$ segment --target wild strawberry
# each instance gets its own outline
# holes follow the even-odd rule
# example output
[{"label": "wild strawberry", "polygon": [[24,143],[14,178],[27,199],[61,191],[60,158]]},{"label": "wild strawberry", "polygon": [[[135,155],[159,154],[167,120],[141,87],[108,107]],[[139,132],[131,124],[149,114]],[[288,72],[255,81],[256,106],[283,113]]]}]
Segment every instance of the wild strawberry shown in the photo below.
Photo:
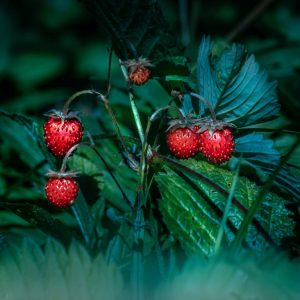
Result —
[{"label": "wild strawberry", "polygon": [[150,77],[151,71],[145,67],[140,67],[137,67],[129,71],[128,77],[130,82],[136,85],[142,85],[148,81]]},{"label": "wild strawberry", "polygon": [[172,154],[177,157],[180,158],[184,159],[189,158],[197,154],[198,150],[198,136],[196,132],[187,127],[177,127],[179,128],[170,129],[168,132],[166,141],[169,149]]},{"label": "wild strawberry", "polygon": [[79,187],[74,177],[65,173],[64,175],[60,175],[58,172],[57,176],[53,175],[48,180],[45,189],[46,196],[49,201],[55,206],[61,208],[65,208],[71,205],[76,199],[78,193]]},{"label": "wild strawberry", "polygon": [[152,65],[148,59],[140,57],[141,58],[128,60],[122,63],[127,67],[128,71],[128,80],[133,84],[138,85],[142,85],[146,83],[149,80],[151,72],[149,68],[147,67],[152,66]]},{"label": "wild strawberry", "polygon": [[70,149],[72,147],[80,142],[83,136],[83,127],[80,121],[75,117],[64,117],[58,114],[51,116],[48,120],[44,125],[44,136],[46,144],[48,148],[52,153],[54,155],[58,157],[62,157],[66,155],[66,154]]},{"label": "wild strawberry", "polygon": [[199,133],[199,150],[208,160],[208,161],[212,162],[216,164],[222,164],[230,159],[235,146],[232,131],[229,127],[226,127],[226,125],[230,125],[219,121],[216,121],[219,123],[215,123],[214,126],[210,126],[210,128],[203,131],[203,127],[201,130],[202,132]]}]

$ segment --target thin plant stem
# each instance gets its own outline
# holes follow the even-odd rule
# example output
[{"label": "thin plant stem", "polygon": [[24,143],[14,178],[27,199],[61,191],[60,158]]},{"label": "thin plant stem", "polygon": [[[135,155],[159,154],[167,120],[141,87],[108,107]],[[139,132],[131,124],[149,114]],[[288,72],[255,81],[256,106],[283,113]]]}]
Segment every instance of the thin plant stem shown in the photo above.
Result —
[{"label": "thin plant stem", "polygon": [[[135,102],[134,96],[132,92],[131,88],[129,85],[128,92],[129,98],[131,107],[135,122],[141,142],[142,144],[144,141],[144,133],[143,128],[141,122],[140,116]],[[128,82],[128,76],[126,68],[122,63],[120,60],[120,62],[121,70],[126,81]]]},{"label": "thin plant stem", "polygon": [[[147,163],[146,164],[145,142],[145,138],[143,128],[141,122],[140,116],[135,102],[134,96],[131,90],[130,85],[128,88],[128,93],[131,107],[137,129],[142,146],[142,156],[140,162],[140,168],[139,172],[140,176],[138,185],[137,190],[137,195],[135,205],[134,220],[134,224],[138,226],[134,233],[134,243],[143,249],[137,249],[133,254],[133,261],[132,259],[133,266],[132,277],[133,299],[137,299],[141,300],[144,299],[143,277],[144,277],[143,257],[144,237],[144,229],[139,225],[144,222],[144,214],[142,208],[144,201],[144,187],[145,171]],[[124,65],[120,62],[121,70],[127,82],[128,82],[128,78],[127,71]]]},{"label": "thin plant stem", "polygon": [[77,98],[82,95],[87,95],[87,94],[91,95],[95,95],[95,91],[91,90],[83,90],[78,92],[77,92],[70,97],[68,99],[65,103],[63,109],[63,115],[66,116],[68,114],[69,108],[72,102]]},{"label": "thin plant stem", "polygon": [[117,135],[121,143],[123,148],[127,155],[130,155],[123,137],[120,130],[119,126],[114,113],[109,103],[109,102],[108,98],[103,95],[102,94],[97,92],[98,97],[103,103],[111,118],[113,122],[114,126],[116,130]]},{"label": "thin plant stem", "polygon": [[226,40],[227,42],[231,42],[244,30],[269,6],[273,1],[274,0],[263,0],[265,1],[260,1],[257,6],[254,7],[250,12],[234,29],[227,35]]},{"label": "thin plant stem", "polygon": [[66,169],[67,163],[67,161],[72,154],[81,144],[79,143],[75,145],[69,149],[67,153],[64,157],[60,170],[61,173],[64,173]]},{"label": "thin plant stem", "polygon": [[112,47],[110,47],[109,52],[108,69],[107,77],[108,83],[106,94],[106,98],[108,98],[111,90],[111,73],[112,57],[113,51]]},{"label": "thin plant stem", "polygon": [[196,97],[197,98],[205,104],[209,110],[212,118],[215,122],[216,120],[216,115],[212,106],[210,102],[202,96],[198,94],[192,92],[189,94],[193,97]]},{"label": "thin plant stem", "polygon": [[[162,128],[164,122],[167,115],[167,111],[164,111],[164,112],[159,123],[157,131],[158,133],[161,132],[161,128]],[[154,141],[153,146],[154,149],[156,147],[158,142],[159,134],[157,134]],[[170,99],[167,106],[170,106],[174,100],[174,98]]]},{"label": "thin plant stem", "polygon": [[232,200],[234,196],[234,193],[236,189],[239,177],[240,167],[241,163],[241,159],[240,157],[238,164],[235,174],[233,178],[231,187],[230,192],[228,196],[221,223],[219,229],[216,241],[215,248],[215,253],[218,253],[221,248],[221,246],[227,221],[228,215],[232,204]]},{"label": "thin plant stem", "polygon": [[158,114],[163,111],[166,110],[171,110],[169,109],[175,110],[178,114],[179,117],[182,122],[184,122],[184,117],[180,110],[175,106],[168,105],[163,107],[162,107],[157,110],[151,115],[150,120],[151,122],[155,120],[156,119]]}]

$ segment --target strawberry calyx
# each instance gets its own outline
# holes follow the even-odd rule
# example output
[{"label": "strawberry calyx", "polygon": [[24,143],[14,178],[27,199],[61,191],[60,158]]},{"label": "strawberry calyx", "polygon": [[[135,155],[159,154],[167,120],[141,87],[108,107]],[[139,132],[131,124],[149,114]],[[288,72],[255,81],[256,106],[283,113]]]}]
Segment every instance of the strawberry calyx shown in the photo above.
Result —
[{"label": "strawberry calyx", "polygon": [[128,68],[130,70],[135,70],[136,68],[143,67],[152,67],[154,66],[149,59],[142,57],[137,58],[139,59],[130,59],[122,62],[121,64],[122,64]]},{"label": "strawberry calyx", "polygon": [[214,135],[212,134],[217,130],[221,130],[225,128],[234,128],[236,127],[234,124],[226,122],[222,120],[214,120],[210,118],[204,118],[200,120],[199,119],[196,125],[200,126],[199,127],[199,131],[198,129],[197,133],[203,133],[204,131],[208,131],[210,135]]},{"label": "strawberry calyx", "polygon": [[197,132],[200,128],[201,123],[202,124],[200,119],[195,118],[194,115],[190,114],[186,116],[180,115],[180,119],[173,119],[168,122],[168,126],[169,125],[166,131],[174,130],[180,128],[187,128],[193,131],[195,131],[196,128]]},{"label": "strawberry calyx", "polygon": [[59,110],[52,109],[45,114],[44,115],[50,118],[63,119],[61,120],[70,119],[74,119],[74,118],[80,121],[80,116],[79,118],[80,112],[76,111],[71,111],[67,113],[64,112]]}]

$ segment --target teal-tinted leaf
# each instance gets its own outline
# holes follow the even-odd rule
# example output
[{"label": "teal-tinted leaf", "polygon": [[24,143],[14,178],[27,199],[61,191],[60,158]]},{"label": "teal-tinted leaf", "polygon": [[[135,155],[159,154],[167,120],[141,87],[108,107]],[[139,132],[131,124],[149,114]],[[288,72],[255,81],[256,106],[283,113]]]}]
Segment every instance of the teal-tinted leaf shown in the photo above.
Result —
[{"label": "teal-tinted leaf", "polygon": [[212,56],[214,43],[208,37],[204,37],[200,45],[199,52],[197,69],[198,75],[198,86],[200,94],[212,103],[218,118],[231,122],[240,127],[247,126],[252,124],[261,123],[276,117],[279,111],[279,107],[275,90],[276,82],[267,82],[267,75],[265,71],[260,71],[258,64],[256,63],[253,55],[246,57],[244,48],[238,44],[234,44],[231,48],[225,50],[218,56]]},{"label": "teal-tinted leaf", "polygon": [[[260,134],[253,133],[237,138],[235,141],[235,156],[243,155],[242,160],[244,167],[247,166],[254,171],[260,178],[264,183],[268,178],[274,171],[280,162],[280,154],[274,147],[274,143]],[[294,199],[298,201],[300,200],[300,181],[289,172],[288,168],[284,166],[280,171],[274,182],[274,184],[280,188],[283,191],[293,196]],[[229,165],[231,169],[234,169],[238,159],[232,159]]]},{"label": "teal-tinted leaf", "polygon": [[[187,174],[183,178],[167,167],[165,172],[159,173],[156,178],[161,194],[160,207],[164,220],[172,234],[179,240],[187,251],[197,252],[209,256],[213,254],[216,239],[221,220],[221,216],[228,198],[206,182]],[[289,216],[289,212],[284,206],[284,200],[273,193],[269,193],[264,200],[262,206],[257,212],[255,217],[260,223],[264,229],[276,243],[280,243],[281,238],[285,236],[289,236],[293,234],[294,221]],[[183,164],[187,166],[208,178],[223,189],[229,192],[232,182],[234,173],[225,170],[208,163],[196,161],[190,159]],[[261,188],[244,177],[240,177],[234,195],[235,199],[248,209],[254,202]],[[238,229],[245,215],[234,203],[228,215],[228,220],[232,223],[225,231],[227,243],[233,240],[236,229]],[[246,241],[250,247],[258,251],[264,250],[268,245],[256,227],[252,223],[248,229]]]}]

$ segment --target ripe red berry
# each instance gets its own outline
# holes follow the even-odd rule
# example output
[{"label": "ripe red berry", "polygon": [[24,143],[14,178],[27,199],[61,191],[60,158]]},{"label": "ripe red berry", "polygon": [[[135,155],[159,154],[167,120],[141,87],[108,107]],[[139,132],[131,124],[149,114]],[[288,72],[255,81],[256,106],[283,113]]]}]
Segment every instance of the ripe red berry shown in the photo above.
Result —
[{"label": "ripe red berry", "polygon": [[56,116],[58,117],[50,117],[44,125],[44,135],[45,141],[49,150],[57,157],[61,157],[65,156],[69,149],[80,142],[83,136],[83,127],[80,121],[76,118],[63,118]]},{"label": "ripe red berry", "polygon": [[49,178],[45,188],[46,197],[51,203],[57,207],[61,208],[65,208],[71,205],[75,200],[76,199],[79,188],[79,187],[75,179],[71,177],[52,177],[50,178]]},{"label": "ripe red berry", "polygon": [[230,159],[235,146],[234,142],[234,138],[232,132],[230,128],[225,128],[221,129],[217,129],[212,132],[210,130],[206,130],[199,134],[199,151],[203,153],[204,156],[211,162],[218,164],[224,163]]},{"label": "ripe red berry", "polygon": [[197,154],[198,150],[198,134],[192,130],[186,127],[181,128],[181,127],[173,129],[172,129],[168,131],[167,138],[167,145],[171,153],[175,156],[182,159],[189,158]]},{"label": "ripe red berry", "polygon": [[151,72],[149,69],[143,66],[137,66],[137,67],[130,69],[128,76],[130,82],[136,85],[142,85],[146,83],[149,80]]}]

